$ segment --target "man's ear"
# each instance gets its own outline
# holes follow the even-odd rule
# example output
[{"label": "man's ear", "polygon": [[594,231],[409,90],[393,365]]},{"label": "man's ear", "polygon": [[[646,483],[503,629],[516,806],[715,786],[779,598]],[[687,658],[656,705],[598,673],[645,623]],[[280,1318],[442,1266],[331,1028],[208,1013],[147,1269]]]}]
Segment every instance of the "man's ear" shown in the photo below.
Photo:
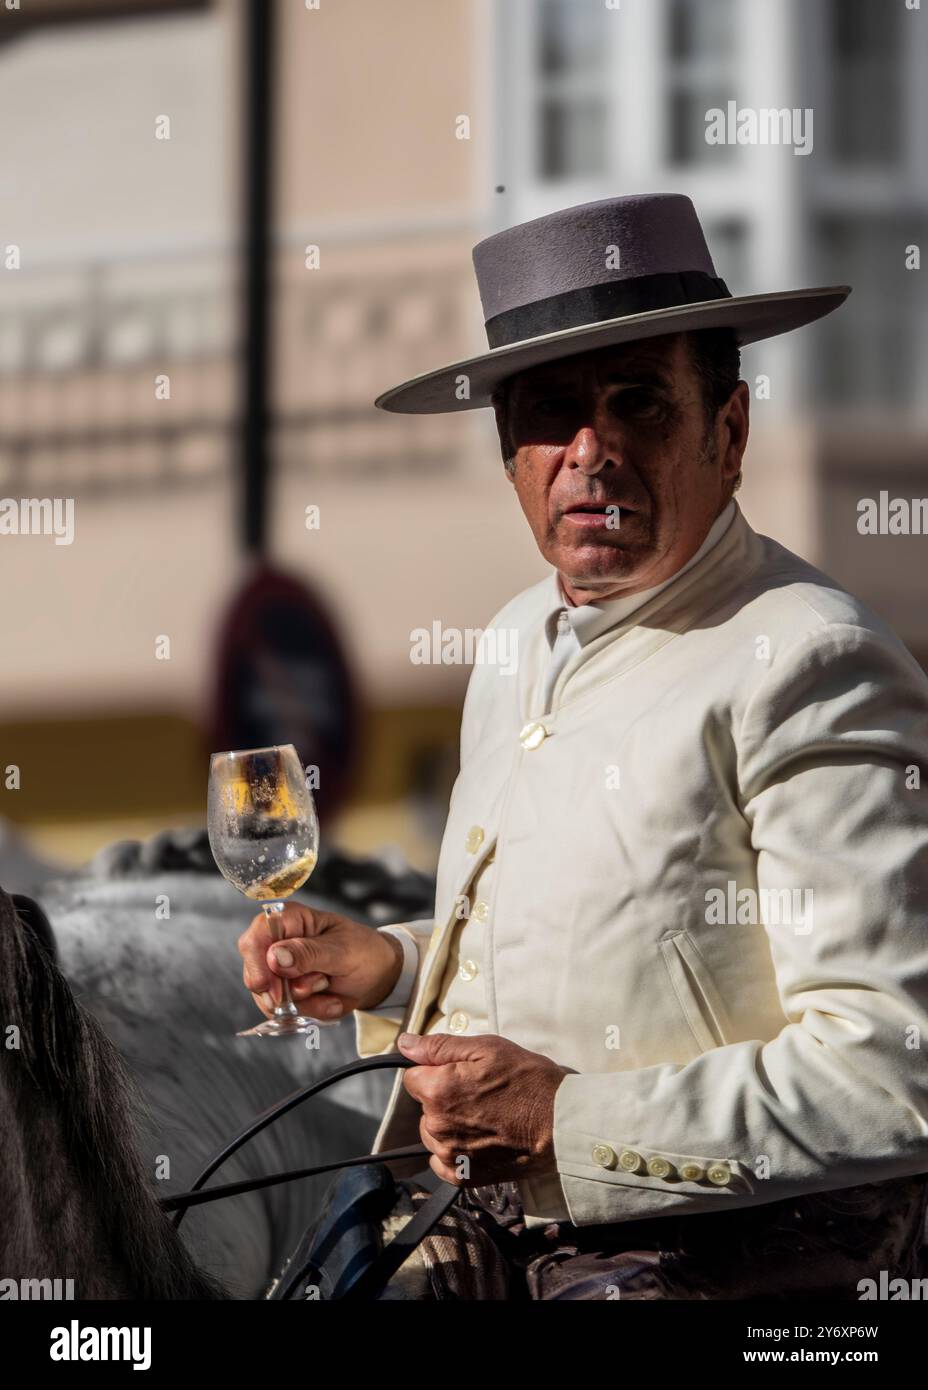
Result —
[{"label": "man's ear", "polygon": [[748,441],[750,416],[750,386],[743,380],[739,380],[726,407],[724,417],[725,436],[723,442],[725,450],[724,466],[726,475],[733,478],[740,472],[742,461]]}]

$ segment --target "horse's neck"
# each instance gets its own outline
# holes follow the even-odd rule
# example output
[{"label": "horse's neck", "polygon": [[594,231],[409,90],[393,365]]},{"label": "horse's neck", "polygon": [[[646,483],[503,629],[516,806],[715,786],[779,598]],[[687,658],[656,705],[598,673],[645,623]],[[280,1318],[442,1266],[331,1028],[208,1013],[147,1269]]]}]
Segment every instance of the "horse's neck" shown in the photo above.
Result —
[{"label": "horse's neck", "polygon": [[154,1200],[128,1201],[139,1175],[130,1171],[137,1156],[126,1152],[101,1152],[98,1167],[77,1161],[68,1128],[68,1105],[28,1087],[13,1098],[8,1088],[0,1084],[0,1127],[3,1133],[5,1162],[0,1180],[0,1209],[12,1219],[3,1222],[7,1238],[0,1237],[0,1277],[22,1279],[51,1278],[74,1279],[74,1295],[81,1299],[198,1299],[224,1296],[219,1286],[197,1270],[169,1222],[155,1207]]},{"label": "horse's neck", "polygon": [[120,1056],[93,1017],[79,1006],[59,969],[19,919],[11,899],[0,890],[0,1019],[17,1019],[18,1047],[0,1050],[0,1274],[1,1278],[74,1278],[77,1298],[221,1298],[224,1292],[197,1269],[158,1205],[141,1160],[134,1121],[139,1101]]},{"label": "horse's neck", "polygon": [[11,1104],[7,1093],[3,1107],[4,1155],[1,1207],[10,1217],[2,1247],[3,1276],[18,1279],[55,1278],[74,1281],[75,1295],[81,1298],[109,1298],[129,1296],[102,1245],[100,1225],[92,1202],[78,1185],[63,1142],[61,1116],[41,1096],[19,1097],[19,1104]]}]

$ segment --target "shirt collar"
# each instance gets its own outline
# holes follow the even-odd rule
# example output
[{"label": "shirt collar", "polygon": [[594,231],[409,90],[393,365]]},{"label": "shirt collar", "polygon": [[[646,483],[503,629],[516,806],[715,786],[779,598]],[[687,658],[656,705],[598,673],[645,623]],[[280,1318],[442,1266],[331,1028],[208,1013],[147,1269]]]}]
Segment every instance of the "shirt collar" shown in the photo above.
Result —
[{"label": "shirt collar", "polygon": [[725,534],[734,517],[736,505],[733,497],[713,523],[701,545],[689,560],[663,582],[632,595],[572,606],[564,594],[557,571],[553,571],[552,602],[545,619],[545,629],[549,646],[554,646],[560,614],[565,613],[579,645],[583,646],[642,606],[699,561]]}]

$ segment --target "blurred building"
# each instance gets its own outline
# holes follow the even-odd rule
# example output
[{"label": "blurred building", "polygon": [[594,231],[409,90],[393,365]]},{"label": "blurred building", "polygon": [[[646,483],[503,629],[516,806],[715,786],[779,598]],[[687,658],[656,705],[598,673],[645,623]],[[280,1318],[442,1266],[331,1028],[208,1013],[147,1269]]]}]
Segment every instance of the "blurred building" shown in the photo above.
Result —
[{"label": "blurred building", "polygon": [[[322,592],[340,626],[366,702],[365,751],[352,806],[331,833],[358,850],[394,841],[427,866],[455,765],[457,725],[468,668],[410,663],[412,628],[483,626],[507,598],[546,573],[502,472],[491,411],[409,418],[374,411],[372,398],[397,381],[486,347],[469,249],[481,236],[560,206],[633,191],[684,191],[696,202],[720,273],[735,293],[850,282],[850,301],[824,323],[745,350],[743,375],[756,389],[742,503],[749,519],[873,602],[922,660],[928,660],[928,620],[921,594],[922,538],[858,535],[855,506],[862,496],[918,496],[928,428],[928,315],[911,249],[926,243],[928,156],[924,144],[928,14],[883,0],[442,0],[279,0],[274,291],[276,315],[271,554]],[[23,767],[21,789],[0,792],[0,813],[75,857],[135,828],[204,815],[202,724],[210,693],[216,625],[243,567],[236,520],[240,264],[242,7],[238,0],[189,3],[30,2],[0,14],[0,119],[8,138],[0,162],[0,496],[74,496],[76,536],[70,547],[33,536],[1,537],[3,685],[0,695],[0,762]],[[741,106],[812,110],[814,148],[706,144],[706,111]],[[320,529],[306,529],[306,507],[320,507]],[[156,640],[170,636],[170,660],[156,659]]]}]

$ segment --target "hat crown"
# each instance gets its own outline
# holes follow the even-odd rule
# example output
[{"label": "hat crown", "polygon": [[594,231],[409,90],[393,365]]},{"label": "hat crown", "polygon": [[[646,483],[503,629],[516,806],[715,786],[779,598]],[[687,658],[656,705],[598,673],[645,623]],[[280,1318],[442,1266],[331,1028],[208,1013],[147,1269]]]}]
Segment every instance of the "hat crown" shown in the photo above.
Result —
[{"label": "hat crown", "polygon": [[377,407],[402,413],[436,413],[492,405],[494,389],[513,375],[561,358],[682,332],[727,330],[739,347],[809,324],[838,308],[850,292],[850,286],[828,286],[734,297],[715,269],[696,211],[688,196],[674,193],[625,195],[565,208],[495,233],[473,246],[472,257],[483,308],[488,351],[413,378],[376,398]]},{"label": "hat crown", "polygon": [[485,322],[507,311],[561,294],[605,284],[661,274],[700,272],[715,278],[716,273],[694,205],[688,197],[678,194],[653,194],[610,198],[563,209],[495,233],[474,246],[472,254]]}]

